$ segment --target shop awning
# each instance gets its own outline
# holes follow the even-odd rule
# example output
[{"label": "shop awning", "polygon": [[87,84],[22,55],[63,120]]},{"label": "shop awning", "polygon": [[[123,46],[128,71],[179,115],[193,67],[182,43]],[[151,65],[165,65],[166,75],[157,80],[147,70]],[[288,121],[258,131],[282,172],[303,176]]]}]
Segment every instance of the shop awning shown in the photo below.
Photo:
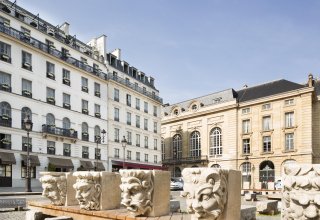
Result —
[{"label": "shop awning", "polygon": [[94,162],[94,167],[97,167],[97,171],[105,171],[105,168],[102,162]]},{"label": "shop awning", "polygon": [[[36,155],[29,155],[30,161],[30,166],[40,166],[40,162],[38,156]],[[23,166],[27,166],[27,155],[23,154],[21,154]]]},{"label": "shop awning", "polygon": [[92,163],[90,162],[92,161],[88,161],[80,160],[80,164],[84,169],[85,170],[93,170],[94,168]]},{"label": "shop awning", "polygon": [[49,161],[49,163],[56,167],[57,168],[66,168],[73,169],[74,167],[71,159],[67,159],[57,158],[48,157]]},{"label": "shop awning", "polygon": [[[137,163],[125,162],[125,168],[130,169],[134,168],[135,169],[147,169],[151,170],[153,169],[158,170],[162,170],[166,168],[162,167],[162,165],[156,166],[158,165],[153,165],[143,164]],[[123,164],[123,162],[121,161],[117,161],[113,160],[112,163],[114,165],[122,166]]]},{"label": "shop awning", "polygon": [[15,153],[0,152],[0,164],[4,165],[15,164],[16,164],[16,160],[14,154]]}]

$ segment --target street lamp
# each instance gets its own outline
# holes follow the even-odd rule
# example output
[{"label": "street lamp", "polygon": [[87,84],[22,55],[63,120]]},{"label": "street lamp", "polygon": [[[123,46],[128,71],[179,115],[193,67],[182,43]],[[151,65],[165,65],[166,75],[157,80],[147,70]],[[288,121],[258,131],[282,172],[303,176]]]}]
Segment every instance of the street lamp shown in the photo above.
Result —
[{"label": "street lamp", "polygon": [[125,137],[124,135],[123,138],[121,142],[122,143],[123,151],[123,170],[125,167],[125,150],[127,142],[126,138]]},{"label": "street lamp", "polygon": [[[249,181],[248,176],[249,168],[249,164],[248,160],[249,162],[249,158],[247,155],[245,158],[246,164],[245,162],[246,170],[246,181],[249,182],[249,187],[250,189],[251,181]],[[251,165],[250,168],[251,170]]]},{"label": "street lamp", "polygon": [[30,166],[30,154],[29,156],[30,151],[29,147],[30,143],[29,133],[32,129],[33,125],[32,120],[31,120],[29,115],[26,115],[28,116],[24,119],[24,123],[25,129],[27,132],[27,163],[26,180],[26,192],[32,192],[31,187],[31,183]]},{"label": "street lamp", "polygon": [[97,171],[98,161],[98,145],[101,141],[101,139],[103,143],[104,142],[105,134],[106,136],[106,131],[104,129],[101,131],[102,137],[102,140],[100,135],[98,135],[96,137],[96,149],[95,156],[96,160],[95,169],[94,167],[95,171]]}]

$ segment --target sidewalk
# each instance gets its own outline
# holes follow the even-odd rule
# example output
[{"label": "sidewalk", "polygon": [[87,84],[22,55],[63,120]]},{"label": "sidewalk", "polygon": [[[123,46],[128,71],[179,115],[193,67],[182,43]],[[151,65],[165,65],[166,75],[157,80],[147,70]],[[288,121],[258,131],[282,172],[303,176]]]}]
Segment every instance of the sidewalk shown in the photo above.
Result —
[{"label": "sidewalk", "polygon": [[19,195],[41,195],[42,193],[42,188],[40,187],[36,187],[32,188],[32,192],[25,192],[25,188],[23,187],[0,187],[0,196],[4,196]]}]

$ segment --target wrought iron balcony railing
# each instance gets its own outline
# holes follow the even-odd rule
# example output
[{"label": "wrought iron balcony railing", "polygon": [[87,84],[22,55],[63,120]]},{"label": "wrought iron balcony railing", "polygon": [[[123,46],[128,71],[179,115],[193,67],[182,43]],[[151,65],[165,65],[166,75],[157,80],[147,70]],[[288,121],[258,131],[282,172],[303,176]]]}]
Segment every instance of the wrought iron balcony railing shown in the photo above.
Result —
[{"label": "wrought iron balcony railing", "polygon": [[191,157],[173,158],[167,158],[162,161],[163,164],[166,165],[170,165],[177,164],[175,165],[182,164],[189,164],[200,163],[204,163],[208,162],[208,157],[206,156],[193,156],[195,157]]},{"label": "wrought iron balcony railing", "polygon": [[0,117],[0,126],[8,127],[12,127],[12,119],[9,117],[5,117],[7,116],[3,115],[1,116]]},{"label": "wrought iron balcony railing", "polygon": [[42,132],[44,133],[51,134],[59,136],[67,137],[77,139],[77,131],[76,131],[72,129],[67,129],[56,127],[51,125],[43,124],[42,127]]}]

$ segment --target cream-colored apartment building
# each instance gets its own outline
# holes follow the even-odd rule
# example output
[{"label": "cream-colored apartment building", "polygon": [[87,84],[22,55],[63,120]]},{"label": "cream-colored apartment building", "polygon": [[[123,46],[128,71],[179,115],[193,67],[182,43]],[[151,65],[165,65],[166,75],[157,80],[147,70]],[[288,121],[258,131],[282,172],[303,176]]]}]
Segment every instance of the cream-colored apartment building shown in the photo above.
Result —
[{"label": "cream-colored apartment building", "polygon": [[[320,126],[319,119],[318,83],[309,74],[308,83],[300,84],[284,80],[278,80],[251,87],[246,87],[237,91],[232,89],[187,101],[163,107],[162,114],[162,131],[163,164],[171,170],[173,176],[179,176],[181,170],[186,167],[199,166],[217,167],[237,169],[242,172],[242,183],[244,188],[267,189],[273,188],[274,182],[280,179],[284,164],[297,162],[310,163],[316,163],[318,159],[320,142],[318,136]],[[194,149],[201,149],[197,155],[193,153]],[[176,141],[177,135],[181,135],[181,141]],[[193,103],[198,103],[197,108],[193,108]]]}]

